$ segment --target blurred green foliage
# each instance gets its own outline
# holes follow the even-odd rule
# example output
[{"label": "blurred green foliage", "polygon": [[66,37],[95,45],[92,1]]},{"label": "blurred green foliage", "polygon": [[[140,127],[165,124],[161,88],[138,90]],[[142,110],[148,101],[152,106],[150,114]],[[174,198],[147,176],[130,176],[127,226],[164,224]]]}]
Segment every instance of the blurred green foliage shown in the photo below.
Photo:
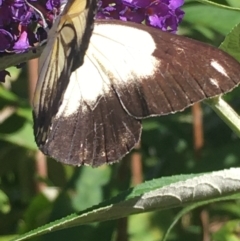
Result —
[{"label": "blurred green foliage", "polygon": [[[98,168],[84,167],[79,168],[62,165],[54,160],[47,160],[48,177],[40,180],[35,165],[35,157],[37,148],[33,136],[31,110],[28,100],[28,89],[26,68],[19,70],[12,68],[11,73],[15,77],[11,80],[9,90],[0,85],[0,241],[10,240],[14,235],[24,233],[51,221],[64,217],[74,212],[82,210],[116,195],[131,186],[131,177],[130,154],[118,164]],[[204,145],[198,156],[194,150],[194,144],[191,108],[177,114],[149,119],[143,122],[143,132],[140,152],[142,156],[143,174],[144,181],[159,177],[178,174],[197,173],[222,169],[240,165],[240,141],[215,113],[207,105],[202,105],[204,132]],[[163,211],[131,216],[126,219],[111,221],[67,229],[39,237],[33,240],[45,241],[50,240],[79,240],[105,240],[126,240],[137,241],[160,240],[177,213],[179,209]],[[204,226],[207,222],[207,232],[212,241],[235,241],[240,240],[239,224],[240,220],[240,202],[220,202],[201,207],[184,216],[170,235],[169,240],[176,241],[180,240],[189,241],[203,240]],[[225,36],[240,20],[240,13],[206,5],[188,0],[184,7],[186,15],[178,33],[218,46]],[[236,111],[240,111],[240,89],[238,88],[226,95],[227,101],[233,106]],[[214,2],[235,6],[240,6],[237,0],[220,0]],[[46,185],[46,192],[39,193],[36,187],[41,182]]]}]

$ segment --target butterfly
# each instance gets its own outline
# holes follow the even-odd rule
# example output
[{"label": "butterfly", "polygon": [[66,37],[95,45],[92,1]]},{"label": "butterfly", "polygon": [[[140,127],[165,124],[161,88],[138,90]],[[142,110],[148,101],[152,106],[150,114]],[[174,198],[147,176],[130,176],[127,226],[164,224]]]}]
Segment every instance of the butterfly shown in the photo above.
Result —
[{"label": "butterfly", "polygon": [[94,20],[97,7],[96,0],[69,0],[62,13],[56,20],[50,31],[47,44],[40,58],[39,67],[39,76],[33,101],[33,111],[35,140],[42,152],[65,164],[98,166],[103,164],[116,162],[128,153],[140,140],[142,127],[141,120],[149,117],[165,115],[183,110],[194,103],[229,91],[239,83],[240,66],[238,62],[223,51],[211,46],[191,39],[166,32],[140,24],[115,20]]}]

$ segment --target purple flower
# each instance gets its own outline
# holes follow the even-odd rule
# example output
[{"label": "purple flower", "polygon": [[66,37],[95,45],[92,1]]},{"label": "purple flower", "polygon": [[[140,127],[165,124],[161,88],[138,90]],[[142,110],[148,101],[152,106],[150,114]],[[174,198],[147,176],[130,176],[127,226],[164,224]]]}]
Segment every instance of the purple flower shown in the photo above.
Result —
[{"label": "purple flower", "polygon": [[1,29],[0,30],[0,40],[1,38],[0,45],[0,52],[4,52],[8,49],[14,44],[14,40],[12,35],[7,30]]},{"label": "purple flower", "polygon": [[9,23],[10,25],[11,19],[11,9],[7,6],[2,5],[2,2],[0,2],[0,28],[8,25]]},{"label": "purple flower", "polygon": [[[30,48],[33,47],[46,38],[46,32],[38,30],[42,29],[43,23],[42,19],[39,13],[36,9],[41,9],[42,14],[50,24],[55,17],[57,11],[60,6],[60,0],[28,0],[28,2],[35,7],[31,7],[25,0],[0,0],[0,36],[1,40],[0,45],[0,55],[15,53],[15,54],[24,52]],[[0,80],[1,82],[6,75],[6,71],[0,72]]]},{"label": "purple flower", "polygon": [[[23,52],[43,41],[47,36],[45,31],[43,31],[43,24],[44,22],[41,16],[42,14],[50,26],[59,12],[61,12],[63,5],[66,4],[67,0],[28,0],[29,4],[24,0],[0,0],[0,36],[1,40],[0,45],[0,56],[4,54],[15,53],[15,54]],[[162,29],[162,30],[175,33],[179,24],[184,16],[184,12],[180,8],[183,4],[183,0],[99,0],[98,4],[99,6],[97,18],[106,19],[119,19],[125,21],[131,21],[139,23],[144,23],[147,25]],[[0,82],[9,73],[5,71],[0,72]]]},{"label": "purple flower", "polygon": [[[0,0],[0,31],[1,35],[9,36],[7,37],[12,40],[8,45],[1,43],[0,48],[1,53],[5,50],[5,52],[18,53],[23,52],[38,43],[44,38],[42,36],[36,35],[35,27],[37,26],[37,28],[42,27],[43,22],[41,16],[35,9],[41,9],[43,15],[45,15],[46,19],[53,19],[55,12],[53,12],[53,9],[60,6],[60,0],[39,0],[41,1],[33,0],[29,0],[27,1],[35,7],[32,7],[24,0]],[[44,37],[46,37],[45,33]]]},{"label": "purple flower", "polygon": [[99,4],[99,10],[96,18],[102,18],[109,19],[113,18],[116,19],[120,19],[124,21],[131,21],[141,23],[145,21],[146,25],[152,26],[160,29],[164,31],[167,31],[175,33],[179,24],[184,16],[184,12],[180,8],[183,4],[185,0],[115,0],[102,0]]},{"label": "purple flower", "polygon": [[23,52],[32,46],[29,45],[28,35],[27,31],[22,31],[19,37],[17,43],[16,41],[13,47],[13,51],[14,49],[15,53],[19,53]]},{"label": "purple flower", "polygon": [[48,0],[46,4],[46,7],[47,9],[53,11],[51,10],[57,9],[55,10],[59,9],[60,5],[60,0]]}]

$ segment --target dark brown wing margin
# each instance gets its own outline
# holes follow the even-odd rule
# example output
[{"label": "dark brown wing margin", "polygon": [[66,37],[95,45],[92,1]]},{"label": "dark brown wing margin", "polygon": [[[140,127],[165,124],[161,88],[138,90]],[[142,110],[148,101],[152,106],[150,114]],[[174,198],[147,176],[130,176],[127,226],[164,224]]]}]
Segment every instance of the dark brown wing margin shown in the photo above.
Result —
[{"label": "dark brown wing margin", "polygon": [[129,152],[139,141],[141,134],[141,123],[128,115],[122,107],[115,93],[112,91],[107,95],[102,97],[94,109],[91,109],[84,101],[80,103],[78,111],[74,114],[67,117],[54,118],[52,124],[52,131],[49,133],[48,140],[42,148],[45,153],[64,163],[74,165],[81,165],[85,164],[94,166],[98,166],[107,163],[112,163],[119,160]]}]

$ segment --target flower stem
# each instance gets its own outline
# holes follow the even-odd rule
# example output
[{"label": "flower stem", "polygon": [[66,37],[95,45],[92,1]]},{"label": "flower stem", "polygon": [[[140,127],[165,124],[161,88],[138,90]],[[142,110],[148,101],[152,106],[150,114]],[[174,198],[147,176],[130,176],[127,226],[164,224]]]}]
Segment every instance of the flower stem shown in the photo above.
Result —
[{"label": "flower stem", "polygon": [[195,0],[204,4],[215,6],[217,7],[231,10],[240,11],[240,8],[228,6],[220,4],[207,0]]},{"label": "flower stem", "polygon": [[208,104],[219,116],[234,132],[239,138],[240,136],[240,117],[232,108],[228,103],[221,98],[221,96],[217,96],[217,97],[212,98],[204,101],[204,103]]}]

